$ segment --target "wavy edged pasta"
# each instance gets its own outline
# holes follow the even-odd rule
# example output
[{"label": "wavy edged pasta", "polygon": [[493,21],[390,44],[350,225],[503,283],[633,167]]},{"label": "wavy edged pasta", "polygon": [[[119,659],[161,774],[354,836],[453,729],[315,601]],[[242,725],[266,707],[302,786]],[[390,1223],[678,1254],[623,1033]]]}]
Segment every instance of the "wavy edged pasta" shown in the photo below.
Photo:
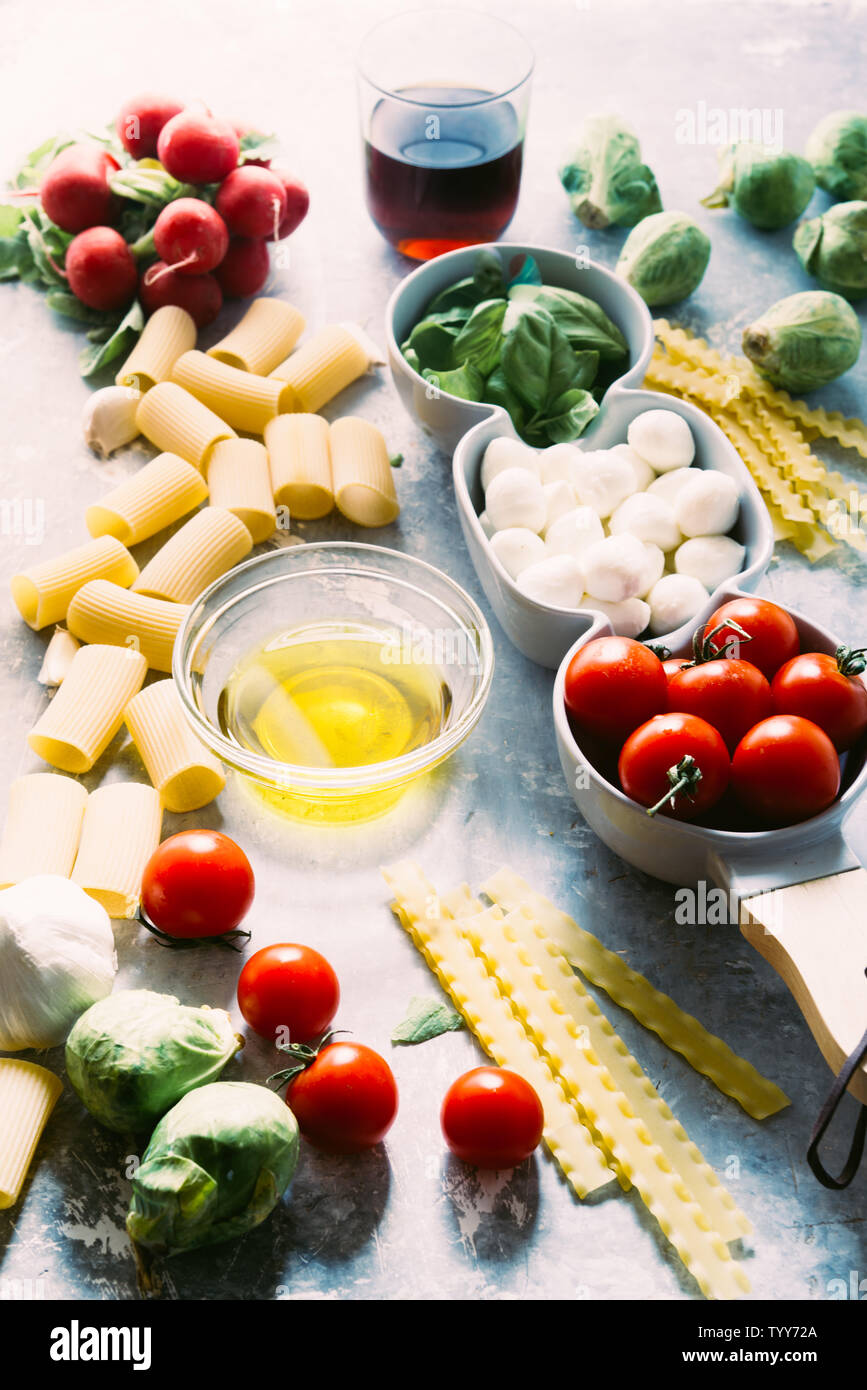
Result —
[{"label": "wavy edged pasta", "polygon": [[174,453],[203,471],[210,452],[218,440],[235,437],[235,431],[197,398],[174,381],[166,381],[157,384],[145,394],[136,414],[136,423],[140,431],[161,451]]},{"label": "wavy edged pasta", "polygon": [[374,528],[388,525],[396,519],[400,511],[387,447],[383,435],[375,426],[363,419],[349,416],[333,422],[330,427],[330,441],[333,485],[336,505],[347,519],[361,526]]},{"label": "wavy edged pasta", "polygon": [[255,299],[240,321],[228,335],[208,350],[208,355],[235,368],[252,373],[266,376],[283,361],[292,350],[305,327],[305,319],[298,309],[283,300],[271,297]]},{"label": "wavy edged pasta", "polygon": [[208,506],[197,513],[167,541],[144,568],[133,586],[133,591],[146,596],[182,604],[190,603],[213,581],[248,555],[254,543],[246,525],[225,508]]},{"label": "wavy edged pasta", "polygon": [[68,877],[71,872],[79,843],[81,827],[87,800],[87,792],[80,782],[55,773],[32,773],[16,779],[10,787],[7,814],[0,845],[0,888],[5,888],[35,875],[53,874]]},{"label": "wavy edged pasta", "polygon": [[91,580],[104,579],[125,588],[130,586],[139,574],[139,567],[124,545],[113,536],[102,536],[13,576],[11,582],[12,597],[23,619],[35,630],[63,620],[76,593]]},{"label": "wavy edged pasta", "polygon": [[208,495],[208,488],[199,470],[176,454],[162,453],[86,510],[86,524],[92,536],[111,535],[126,545],[133,545],[154,535],[196,508]]},{"label": "wavy edged pasta", "polygon": [[122,725],[124,708],[141,687],[147,672],[147,663],[139,651],[114,645],[95,644],[82,647],[76,654],[62,685],[29,734],[28,743],[33,752],[50,764],[67,772],[78,774],[88,771],[105,750]]},{"label": "wavy edged pasta", "polygon": [[371,363],[371,358],[366,348],[348,326],[338,324],[323,328],[271,372],[271,378],[280,380],[290,386],[297,402],[296,408],[299,412],[312,413],[317,411],[354,381],[366,373]]},{"label": "wavy edged pasta", "polygon": [[266,427],[265,436],[275,503],[288,507],[290,515],[302,520],[320,519],[333,509],[334,499],[329,426],[322,417],[311,413],[280,415]]},{"label": "wavy edged pasta", "polygon": [[233,513],[248,529],[254,543],[259,543],[272,535],[276,525],[276,514],[267,449],[257,441],[246,439],[220,441],[214,448],[208,463],[207,478],[212,506],[223,508]]},{"label": "wavy edged pasta", "polygon": [[226,778],[221,766],[194,734],[185,716],[179,695],[172,680],[161,680],[136,693],[125,709],[124,719],[153,785],[160,794],[162,805],[170,811],[180,813],[198,809],[211,802],[224,788]]},{"label": "wavy edged pasta", "polygon": [[252,374],[199,351],[189,351],[177,360],[172,370],[172,379],[234,429],[261,434],[269,421],[282,411],[294,407],[293,391],[278,379]]},{"label": "wavy edged pasta", "polygon": [[150,668],[165,672],[171,672],[173,645],[179,629],[188,611],[188,605],[164,601],[126,590],[106,581],[98,580],[87,584],[78,592],[70,605],[67,622],[70,631],[82,641],[130,648],[141,653]]},{"label": "wavy edged pasta", "polygon": [[162,816],[162,808],[158,791],[141,783],[119,782],[103,786],[90,794],[83,823],[79,850],[71,877],[87,894],[101,903],[111,918],[134,917],[140,898],[140,888],[144,867],[159,844]]},{"label": "wavy edged pasta", "polygon": [[115,378],[116,384],[131,387],[146,392],[155,385],[169,378],[175,361],[184,353],[196,346],[196,326],[190,314],[180,307],[166,305],[155,310],[148,320],[135,346]]}]

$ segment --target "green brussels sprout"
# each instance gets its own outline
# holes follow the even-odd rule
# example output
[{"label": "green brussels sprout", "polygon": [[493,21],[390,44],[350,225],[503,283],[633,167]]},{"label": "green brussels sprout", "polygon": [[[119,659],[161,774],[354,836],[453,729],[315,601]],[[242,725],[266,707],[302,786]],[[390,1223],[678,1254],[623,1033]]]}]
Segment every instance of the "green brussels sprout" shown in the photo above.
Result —
[{"label": "green brussels sprout", "polygon": [[702,201],[703,205],[712,208],[734,206],[737,213],[758,228],[769,230],[779,229],[791,223],[804,211],[814,192],[815,178],[811,165],[800,156],[750,142],[739,142],[720,152],[720,181],[716,190]]},{"label": "green brussels sprout", "polygon": [[811,134],[806,145],[806,156],[813,168],[818,185],[838,200],[856,200],[867,199],[867,115],[854,111],[846,110],[832,113],[823,118]]},{"label": "green brussels sprout", "polygon": [[633,286],[650,307],[665,305],[684,299],[698,287],[707,267],[711,250],[710,240],[694,220],[683,212],[665,211],[646,217],[631,231],[623,247],[616,267],[617,273]]},{"label": "green brussels sprout", "polygon": [[817,279],[822,287],[852,300],[857,300],[867,295],[867,201],[850,201],[836,204],[822,215],[804,222],[797,228],[793,241],[794,248],[805,270]]},{"label": "green brussels sprout", "polygon": [[241,1082],[216,1082],[191,1091],[166,1114],[155,1129],[132,1181],[133,1193],[125,1227],[135,1246],[156,1255],[169,1255],[237,1237],[264,1221],[286,1191],[297,1164],[299,1144],[297,1121],[284,1101],[264,1086]]},{"label": "green brussels sprout", "polygon": [[120,1132],[142,1132],[150,1129],[184,1094],[215,1079],[243,1042],[233,1031],[229,1016],[224,1010],[183,1006],[175,997],[146,990],[116,991],[87,1010],[78,1020],[67,1038],[65,1059],[70,1082],[87,1109],[105,1127]]},{"label": "green brussels sprout", "polygon": [[857,316],[849,304],[837,294],[820,291],[807,291],[787,297],[772,306],[758,319],[746,328],[743,335],[743,350],[760,375],[776,386],[790,392],[804,392],[826,385],[847,371],[857,360],[861,345],[861,329]]},{"label": "green brussels sprout", "polygon": [[599,230],[612,225],[633,226],[644,217],[661,210],[663,204],[653,172],[641,162],[639,141],[634,131],[616,115],[586,117],[573,151],[559,170],[560,181],[569,195],[573,211],[586,226]]}]

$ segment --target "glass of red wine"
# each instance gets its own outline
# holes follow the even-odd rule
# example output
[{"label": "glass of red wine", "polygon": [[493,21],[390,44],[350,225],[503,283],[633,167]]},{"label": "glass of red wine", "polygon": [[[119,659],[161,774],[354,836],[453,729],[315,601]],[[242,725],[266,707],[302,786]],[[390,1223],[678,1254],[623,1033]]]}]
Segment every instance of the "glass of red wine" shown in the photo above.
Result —
[{"label": "glass of red wine", "polygon": [[366,168],[366,198],[371,217],[382,235],[404,255],[424,261],[451,249],[498,239],[514,215],[520,187],[523,145],[533,66],[533,51],[518,31],[503,21],[472,11],[431,8],[390,18],[369,32],[359,54],[359,89]]}]

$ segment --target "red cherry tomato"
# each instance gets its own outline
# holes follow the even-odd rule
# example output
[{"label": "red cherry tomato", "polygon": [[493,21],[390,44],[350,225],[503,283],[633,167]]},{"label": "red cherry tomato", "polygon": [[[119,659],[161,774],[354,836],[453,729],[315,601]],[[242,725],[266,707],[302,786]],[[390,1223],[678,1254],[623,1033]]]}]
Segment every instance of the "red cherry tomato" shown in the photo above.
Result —
[{"label": "red cherry tomato", "polygon": [[335,1016],[339,1004],[340,994],[337,976],[328,961],[315,950],[301,945],[282,943],[262,948],[247,960],[240,974],[237,994],[240,1011],[248,1024],[258,1035],[272,1041],[290,1042],[309,1041],[324,1033]]},{"label": "red cherry tomato", "polygon": [[797,823],[819,813],[832,803],[838,794],[841,779],[839,760],[831,740],[817,724],[799,716],[775,715],[758,724],[746,734],[737,747],[732,762],[732,786],[739,800],[765,824],[781,826]]},{"label": "red cherry tomato", "polygon": [[205,937],[224,934],[237,928],[253,901],[255,882],[250,862],[238,845],[226,835],[209,829],[182,831],[162,842],[146,865],[142,883],[142,904],[149,920],[164,933],[180,938]]},{"label": "red cherry tomato", "polygon": [[680,820],[695,820],[720,800],[728,784],[730,772],[730,758],[720,733],[703,719],[687,713],[674,712],[655,716],[637,729],[624,744],[618,765],[621,784],[626,795],[643,805]]},{"label": "red cherry tomato", "polygon": [[666,708],[666,679],[660,659],[639,641],[613,636],[595,639],[579,650],[572,659],[566,671],[564,693],[566,707],[584,730],[604,738],[623,739],[639,725]]},{"label": "red cherry tomato", "polygon": [[341,1041],[327,1045],[320,1050],[315,1060],[290,1083],[286,1099],[298,1122],[301,1132],[316,1146],[328,1152],[339,1153],[359,1152],[380,1143],[392,1125],[398,1111],[398,1093],[394,1077],[386,1061],[372,1049],[358,1043]]},{"label": "red cherry tomato", "polygon": [[685,666],[690,664],[689,658],[668,658],[662,662],[667,682],[670,683],[674,676]]},{"label": "red cherry tomato", "polygon": [[701,717],[718,730],[731,753],[748,730],[771,713],[771,690],[767,680],[759,669],[746,660],[728,657],[687,666],[672,677],[668,685],[668,707],[670,711],[681,711]]},{"label": "red cherry tomato", "polygon": [[[726,649],[729,656],[743,659],[758,667],[770,682],[780,666],[798,654],[801,646],[795,621],[784,609],[768,601],[751,597],[742,597],[725,603],[713,614],[705,628],[705,632],[712,648],[721,653]],[[724,626],[733,620],[748,634],[750,641],[745,641],[735,628]],[[722,630],[710,636],[722,624]]]},{"label": "red cherry tomato", "polygon": [[819,653],[806,653],[794,658],[781,667],[774,678],[771,690],[774,711],[779,714],[798,714],[813,721],[828,735],[839,753],[850,748],[867,732],[867,689],[860,674],[864,669],[863,656],[846,648],[840,648],[835,656]]},{"label": "red cherry tomato", "polygon": [[448,1148],[460,1159],[480,1168],[497,1169],[513,1168],[530,1156],[541,1141],[544,1119],[542,1105],[534,1089],[519,1075],[500,1067],[478,1067],[459,1077],[448,1089],[441,1110],[441,1127]]}]

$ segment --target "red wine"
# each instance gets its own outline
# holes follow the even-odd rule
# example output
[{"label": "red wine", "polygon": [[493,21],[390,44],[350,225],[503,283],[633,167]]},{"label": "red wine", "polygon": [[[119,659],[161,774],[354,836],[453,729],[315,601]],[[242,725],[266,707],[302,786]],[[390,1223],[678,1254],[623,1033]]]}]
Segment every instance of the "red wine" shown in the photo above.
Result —
[{"label": "red wine", "polygon": [[518,198],[522,163],[522,137],[517,114],[511,102],[481,90],[413,87],[399,93],[406,101],[382,98],[372,112],[369,135],[365,146],[368,208],[377,227],[391,244],[408,256],[423,260],[462,246],[499,238],[512,218]]}]

